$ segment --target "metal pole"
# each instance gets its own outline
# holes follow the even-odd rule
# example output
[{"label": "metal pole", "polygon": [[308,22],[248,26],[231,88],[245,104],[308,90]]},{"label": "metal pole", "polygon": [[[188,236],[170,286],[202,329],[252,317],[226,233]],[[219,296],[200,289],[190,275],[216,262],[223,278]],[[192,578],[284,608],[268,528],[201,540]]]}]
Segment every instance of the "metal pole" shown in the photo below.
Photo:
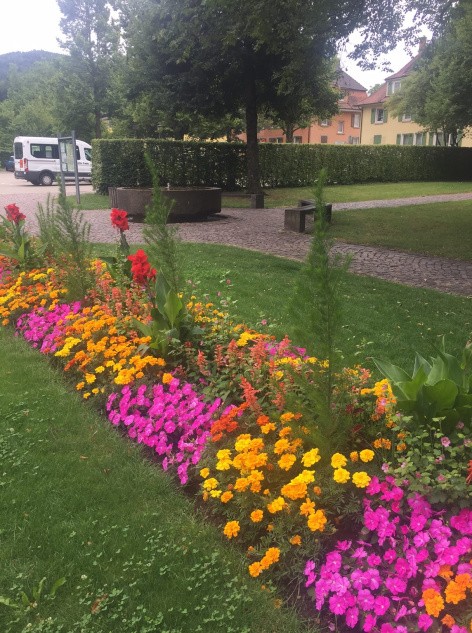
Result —
[{"label": "metal pole", "polygon": [[75,132],[73,129],[71,133],[72,141],[72,148],[73,156],[74,172],[75,180],[76,196],[77,204],[80,204],[80,192],[78,172],[78,168],[76,150],[76,141]]}]

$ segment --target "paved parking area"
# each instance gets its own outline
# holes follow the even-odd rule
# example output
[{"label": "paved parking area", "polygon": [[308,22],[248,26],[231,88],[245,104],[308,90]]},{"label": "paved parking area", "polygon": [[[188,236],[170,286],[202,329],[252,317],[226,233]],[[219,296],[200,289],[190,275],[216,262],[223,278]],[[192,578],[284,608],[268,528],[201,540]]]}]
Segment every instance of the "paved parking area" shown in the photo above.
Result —
[{"label": "paved parking area", "polygon": [[[206,221],[178,223],[178,235],[184,241],[226,244],[263,252],[296,260],[303,260],[308,252],[310,241],[310,235],[285,231],[283,227],[284,219],[283,209],[228,209]],[[357,274],[371,276],[415,287],[428,288],[448,293],[472,297],[472,263],[436,257],[430,257],[383,248],[348,244],[337,242],[332,249],[334,253],[349,254],[352,258],[349,271]],[[33,233],[37,230],[35,215],[38,201],[44,202],[48,194],[57,192],[53,188],[35,187],[33,191],[23,188],[14,194],[0,192],[0,209],[10,202],[15,202],[27,216],[28,226]],[[351,208],[368,208],[453,200],[472,200],[472,193],[437,196],[425,196],[409,199],[375,201],[333,205],[333,210]],[[91,237],[93,241],[112,243],[117,241],[117,235],[109,221],[109,212],[103,211],[85,211],[84,215],[91,225]],[[134,243],[141,242],[142,224],[131,224],[128,241]]]}]

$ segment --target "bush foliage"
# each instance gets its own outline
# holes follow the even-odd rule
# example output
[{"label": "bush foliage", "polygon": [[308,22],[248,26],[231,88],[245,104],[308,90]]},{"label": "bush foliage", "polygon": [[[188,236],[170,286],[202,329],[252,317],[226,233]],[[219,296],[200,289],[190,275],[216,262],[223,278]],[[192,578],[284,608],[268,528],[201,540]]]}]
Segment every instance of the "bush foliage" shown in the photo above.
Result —
[{"label": "bush foliage", "polygon": [[[380,146],[290,145],[261,144],[259,150],[261,173],[261,183],[263,187],[286,187],[311,186],[321,168],[326,168],[331,182],[342,184],[373,182],[424,181],[445,180],[471,180],[472,148],[399,146],[390,145]],[[143,157],[146,149],[157,166],[161,185],[188,186],[217,186],[226,191],[242,190],[247,186],[246,167],[246,148],[245,144],[195,142],[148,139],[102,139],[93,141],[93,185],[100,193],[108,193],[108,187],[152,187],[152,179]]]}]

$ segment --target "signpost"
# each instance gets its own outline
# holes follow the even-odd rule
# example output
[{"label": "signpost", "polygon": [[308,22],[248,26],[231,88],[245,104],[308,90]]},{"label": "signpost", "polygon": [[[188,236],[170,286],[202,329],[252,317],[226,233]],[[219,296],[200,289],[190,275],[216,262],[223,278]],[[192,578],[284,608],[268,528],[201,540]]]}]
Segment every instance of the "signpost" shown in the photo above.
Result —
[{"label": "signpost", "polygon": [[77,204],[80,204],[80,193],[78,171],[75,131],[72,131],[70,137],[58,137],[59,153],[61,177],[61,181],[64,188],[65,188],[65,175],[69,176],[74,175],[75,179],[76,196]]}]

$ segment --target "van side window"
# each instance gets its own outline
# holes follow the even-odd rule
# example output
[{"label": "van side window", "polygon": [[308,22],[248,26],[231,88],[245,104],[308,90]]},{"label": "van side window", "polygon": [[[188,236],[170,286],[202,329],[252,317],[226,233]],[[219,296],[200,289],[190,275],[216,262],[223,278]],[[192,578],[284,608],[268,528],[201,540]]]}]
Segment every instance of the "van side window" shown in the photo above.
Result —
[{"label": "van side window", "polygon": [[41,143],[37,144],[35,143],[30,145],[30,151],[31,155],[35,158],[56,159],[59,157],[58,149],[58,145],[45,144]]},{"label": "van side window", "polygon": [[89,148],[84,148],[85,158],[88,161],[92,161],[92,150]]}]

